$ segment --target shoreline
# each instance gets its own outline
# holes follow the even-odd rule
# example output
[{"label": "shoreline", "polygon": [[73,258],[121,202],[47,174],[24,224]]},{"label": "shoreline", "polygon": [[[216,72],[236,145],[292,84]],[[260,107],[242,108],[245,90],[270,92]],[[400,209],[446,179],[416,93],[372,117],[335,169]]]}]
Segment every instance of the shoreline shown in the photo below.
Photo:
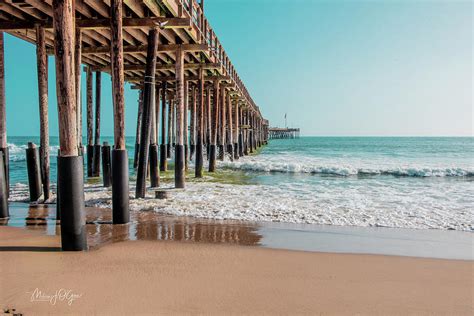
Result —
[{"label": "shoreline", "polygon": [[[306,224],[259,222],[232,220],[222,220],[168,215],[153,211],[132,211],[130,225],[111,225],[111,209],[87,207],[86,212],[88,239],[92,249],[106,244],[131,240],[163,241],[170,240],[195,243],[226,244],[233,244],[275,249],[294,250],[323,253],[365,254],[428,258],[468,260],[474,260],[473,248],[474,242],[474,233],[459,231],[423,230],[377,227],[360,227]],[[24,203],[10,203],[11,219],[0,224],[42,232],[45,235],[59,235],[59,228],[55,219],[55,205],[39,206],[32,207]]]},{"label": "shoreline", "polygon": [[[48,236],[39,231],[3,226],[0,230],[0,262],[2,269],[0,288],[1,308],[14,308],[21,313],[85,314],[98,313],[104,314],[177,313],[202,313],[211,314],[234,313],[257,314],[293,313],[308,314],[316,313],[333,314],[360,313],[367,314],[448,314],[467,315],[472,313],[473,261],[467,261],[372,255],[321,253],[270,249],[223,244],[194,244],[183,242],[167,242],[140,240],[109,244],[93,251],[73,253],[59,252],[59,236]],[[49,302],[31,301],[34,291],[40,291],[44,295],[52,295],[62,288],[75,296],[70,306],[66,299],[58,300],[54,305]]]}]

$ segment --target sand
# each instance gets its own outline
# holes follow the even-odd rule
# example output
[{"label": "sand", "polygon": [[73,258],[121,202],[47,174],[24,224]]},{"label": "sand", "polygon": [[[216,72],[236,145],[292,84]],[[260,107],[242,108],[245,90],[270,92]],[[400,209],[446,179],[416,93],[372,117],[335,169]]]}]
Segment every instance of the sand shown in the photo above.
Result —
[{"label": "sand", "polygon": [[[473,261],[463,261],[387,256],[316,253],[267,249],[251,246],[201,244],[171,241],[128,241],[110,244],[88,252],[74,253],[58,252],[59,240],[58,236],[46,236],[40,232],[10,227],[0,227],[0,308],[13,308],[24,314],[136,314],[181,314],[185,313],[228,314],[426,314],[473,314]],[[55,304],[44,301],[30,301],[36,288],[44,295],[53,295],[61,289],[70,290],[68,298],[58,297]],[[78,296],[70,300],[71,293]]]}]

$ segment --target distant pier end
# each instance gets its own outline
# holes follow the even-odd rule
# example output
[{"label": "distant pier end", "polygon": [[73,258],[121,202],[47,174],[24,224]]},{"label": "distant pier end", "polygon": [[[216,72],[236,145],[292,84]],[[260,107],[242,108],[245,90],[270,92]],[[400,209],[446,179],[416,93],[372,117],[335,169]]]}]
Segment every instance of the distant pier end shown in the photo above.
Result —
[{"label": "distant pier end", "polygon": [[269,128],[268,131],[268,138],[271,139],[288,139],[299,138],[300,136],[300,128],[277,128],[273,127],[275,128]]}]

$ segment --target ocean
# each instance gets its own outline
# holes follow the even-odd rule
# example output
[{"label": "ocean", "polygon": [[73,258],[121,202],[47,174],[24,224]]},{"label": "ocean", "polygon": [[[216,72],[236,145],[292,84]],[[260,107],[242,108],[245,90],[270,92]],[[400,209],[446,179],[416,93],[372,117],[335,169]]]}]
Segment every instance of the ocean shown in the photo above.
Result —
[{"label": "ocean", "polygon": [[[394,227],[420,229],[434,229],[468,231],[474,231],[474,137],[439,138],[435,137],[302,137],[298,139],[272,140],[256,154],[231,162],[228,158],[223,162],[218,162],[219,171],[215,174],[206,174],[204,180],[194,180],[192,171],[188,175],[187,190],[175,193],[170,199],[165,201],[150,199],[131,200],[131,211],[152,210],[162,213],[206,218],[353,226]],[[28,141],[39,143],[38,137],[9,137],[11,168],[12,200],[25,199],[27,180],[25,150]],[[109,192],[96,183],[87,185],[86,199],[89,206],[110,207]],[[56,176],[56,157],[59,139],[51,137],[51,178],[54,183]],[[127,147],[129,151],[131,179],[131,198],[133,194],[134,172],[132,166],[134,137],[127,137]],[[102,137],[103,141],[113,142],[112,137]],[[164,185],[172,186],[170,181]]]}]

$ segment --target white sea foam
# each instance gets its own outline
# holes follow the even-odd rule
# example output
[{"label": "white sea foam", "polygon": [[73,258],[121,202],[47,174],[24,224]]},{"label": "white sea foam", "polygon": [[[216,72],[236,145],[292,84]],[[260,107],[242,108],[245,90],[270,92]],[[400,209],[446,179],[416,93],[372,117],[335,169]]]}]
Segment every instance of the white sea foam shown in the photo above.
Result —
[{"label": "white sea foam", "polygon": [[[149,197],[145,199],[132,199],[134,188],[130,191],[130,207],[132,211],[145,210],[180,216],[191,216],[205,218],[256,221],[266,221],[339,225],[412,228],[417,229],[434,229],[470,231],[474,230],[474,212],[472,206],[474,202],[474,191],[472,186],[464,188],[461,182],[442,187],[419,184],[415,188],[406,186],[399,181],[387,184],[374,178],[367,183],[356,180],[343,186],[335,184],[330,178],[320,182],[318,186],[303,184],[290,184],[278,186],[264,185],[235,185],[206,182],[188,183],[186,190],[172,193],[170,199],[160,200]],[[111,191],[96,185],[86,187],[86,205],[105,208],[111,208]],[[10,199],[20,201],[27,199],[27,186],[17,185]]]},{"label": "white sea foam", "polygon": [[[219,166],[231,169],[248,171],[269,172],[279,172],[268,176],[264,175],[257,185],[242,185],[207,182],[188,182],[184,191],[173,192],[168,200],[146,199],[130,199],[130,206],[133,211],[146,210],[181,216],[191,216],[207,218],[340,225],[412,228],[417,229],[451,229],[465,231],[474,231],[474,193],[472,160],[462,159],[457,162],[445,159],[420,159],[389,157],[311,157],[287,152],[276,155],[262,155],[245,157],[233,162],[219,162]],[[86,202],[87,206],[111,207],[110,191],[99,186],[88,186],[86,190]],[[10,199],[18,201],[27,199],[27,185],[16,185]],[[338,176],[313,176],[309,174],[332,175]],[[132,185],[130,196],[135,195]],[[394,175],[384,177],[377,175]],[[398,178],[405,175],[409,178]],[[300,173],[299,177],[292,176]],[[375,175],[365,177],[361,175]]]}]

